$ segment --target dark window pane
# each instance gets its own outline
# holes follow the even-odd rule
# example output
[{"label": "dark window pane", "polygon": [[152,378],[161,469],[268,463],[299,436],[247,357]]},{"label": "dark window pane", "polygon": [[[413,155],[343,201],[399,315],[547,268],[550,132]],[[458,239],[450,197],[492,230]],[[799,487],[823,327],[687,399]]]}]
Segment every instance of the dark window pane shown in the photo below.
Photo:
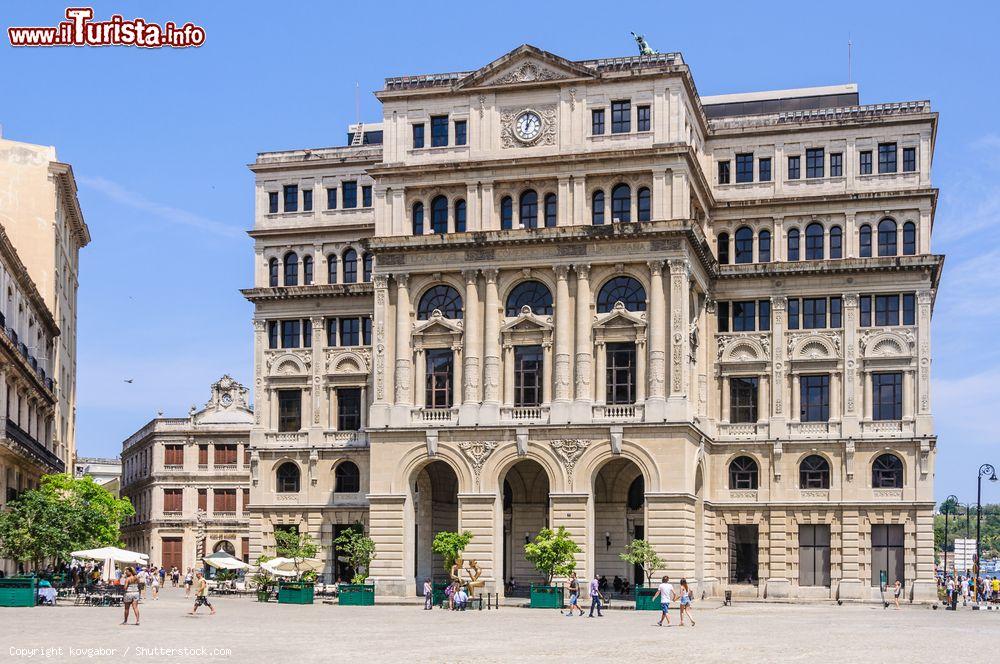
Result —
[{"label": "dark window pane", "polygon": [[435,310],[439,310],[444,317],[451,319],[463,319],[463,305],[461,296],[453,287],[441,284],[431,288],[422,296],[418,306],[418,320],[428,320]]},{"label": "dark window pane", "polygon": [[605,203],[604,195],[603,191],[597,191],[593,193],[592,202],[592,221],[593,225],[600,225],[604,224],[605,212],[604,213]]},{"label": "dark window pane", "polygon": [[428,408],[450,408],[453,404],[453,351],[449,349],[430,349],[425,352],[426,362],[425,377],[425,403]]},{"label": "dark window pane", "polygon": [[800,464],[800,481],[799,485],[800,489],[828,489],[830,485],[830,467],[826,459],[818,455],[811,455],[804,458]]},{"label": "dark window pane", "polygon": [[294,286],[298,285],[298,257],[294,252],[290,252],[284,256],[284,286]]},{"label": "dark window pane", "polygon": [[646,294],[642,285],[632,277],[620,276],[613,278],[604,284],[598,293],[597,306],[598,313],[609,313],[618,301],[622,302],[627,311],[646,311]]},{"label": "dark window pane", "polygon": [[271,258],[268,263],[269,275],[269,287],[277,287],[279,284],[279,271],[280,273],[279,261],[275,258]]},{"label": "dark window pane", "polygon": [[806,150],[806,178],[820,178],[824,177],[824,171],[825,153],[823,148],[811,148]]},{"label": "dark window pane", "polygon": [[724,265],[729,263],[729,233],[719,233],[717,240],[717,251],[719,263]]},{"label": "dark window pane", "polygon": [[361,319],[362,323],[362,341],[363,345],[370,346],[372,342],[372,317],[365,317]]},{"label": "dark window pane", "polygon": [[638,222],[651,221],[651,198],[650,189],[643,187],[638,190],[637,195],[637,206]]},{"label": "dark window pane", "polygon": [[542,374],[543,354],[541,346],[517,346],[514,350],[514,405],[519,407],[536,406],[542,404]]},{"label": "dark window pane", "polygon": [[592,110],[592,135],[603,135],[605,132],[605,113],[604,109]]},{"label": "dark window pane", "polygon": [[333,347],[337,345],[338,332],[338,319],[334,318],[326,318],[327,338],[327,346]]},{"label": "dark window pane", "polygon": [[423,204],[418,202],[413,205],[412,214],[412,231],[413,235],[424,235],[424,209]]},{"label": "dark window pane", "polygon": [[455,144],[458,146],[464,146],[467,142],[467,121],[463,120],[456,120],[454,124],[455,132]]},{"label": "dark window pane", "polygon": [[647,105],[642,105],[637,107],[637,131],[643,132],[644,131],[651,131],[651,107]]},{"label": "dark window pane", "polygon": [[635,402],[636,360],[635,344],[630,343],[607,343],[606,348],[606,404],[631,404]]},{"label": "dark window pane", "polygon": [[278,321],[267,321],[268,337],[268,346],[270,349],[274,349],[278,348],[279,340],[279,325]]},{"label": "dark window pane", "polygon": [[533,190],[529,190],[521,193],[519,204],[519,219],[522,228],[537,228],[538,224],[538,198],[537,193]]},{"label": "dark window pane", "polygon": [[435,234],[444,234],[448,232],[448,202],[446,197],[442,196],[436,196],[431,203],[431,231]]},{"label": "dark window pane", "polygon": [[368,185],[364,185],[362,188],[362,207],[372,207],[372,186]]},{"label": "dark window pane", "polygon": [[799,329],[799,312],[800,300],[792,298],[787,301],[788,317],[788,325],[789,329]]},{"label": "dark window pane", "polygon": [[729,490],[754,490],[758,488],[758,465],[752,458],[744,456],[735,458],[730,464],[729,471]]},{"label": "dark window pane", "polygon": [[902,416],[902,402],[903,396],[901,372],[891,372],[887,373],[872,373],[872,394],[873,420],[900,420]]},{"label": "dark window pane", "polygon": [[732,303],[732,329],[734,332],[747,331],[754,331],[756,323],[756,301],[737,301]]},{"label": "dark window pane", "polygon": [[360,345],[360,320],[357,318],[339,318],[340,326],[340,346],[356,346]]},{"label": "dark window pane", "polygon": [[730,180],[730,161],[718,161],[718,184],[729,184]]},{"label": "dark window pane", "polygon": [[629,186],[625,184],[619,184],[612,189],[612,222],[631,222],[631,190]]},{"label": "dark window pane", "polygon": [[840,328],[842,325],[842,301],[841,297],[830,297],[830,328]]},{"label": "dark window pane", "polygon": [[302,260],[303,274],[303,285],[311,285],[313,282],[313,260],[311,256],[304,256]]},{"label": "dark window pane", "polygon": [[327,195],[327,209],[333,210],[337,208],[337,187],[331,187],[326,189]]},{"label": "dark window pane", "polygon": [[553,299],[548,287],[538,281],[523,281],[513,288],[508,296],[505,310],[506,316],[513,317],[519,315],[523,306],[528,306],[532,313],[539,315],[553,315]]},{"label": "dark window pane", "polygon": [[760,158],[758,162],[758,177],[760,182],[769,182],[772,178],[772,160],[769,156],[768,158]]},{"label": "dark window pane", "polygon": [[911,147],[903,148],[903,172],[912,172],[916,171],[916,155],[915,148]]},{"label": "dark window pane", "polygon": [[877,295],[875,298],[875,326],[894,326],[899,324],[899,311],[900,299],[898,295]]},{"label": "dark window pane", "polygon": [[787,235],[787,260],[792,261],[799,261],[799,245],[800,235],[798,229],[791,229]]},{"label": "dark window pane", "polygon": [[311,322],[308,318],[301,321],[302,329],[302,346],[308,348],[312,346],[312,329]]},{"label": "dark window pane", "polygon": [[860,257],[865,258],[872,256],[872,230],[870,225],[864,223],[859,230],[859,253]]},{"label": "dark window pane", "polygon": [[829,420],[830,395],[830,386],[829,375],[806,375],[800,376],[800,420],[804,422],[825,422]]},{"label": "dark window pane", "polygon": [[859,171],[861,175],[868,175],[872,173],[872,151],[861,151],[859,154]]},{"label": "dark window pane", "polygon": [[842,153],[830,153],[830,173],[831,177],[841,177],[843,174],[843,157]]},{"label": "dark window pane", "polygon": [[753,154],[736,154],[736,183],[746,183],[753,182]]},{"label": "dark window pane", "polygon": [[284,212],[293,212],[298,210],[298,189],[297,185],[285,185],[283,188]]},{"label": "dark window pane", "polygon": [[455,232],[466,232],[467,228],[467,206],[465,200],[458,200],[455,204],[454,210],[455,222]]},{"label": "dark window pane", "polygon": [[800,156],[790,156],[788,159],[788,179],[799,179],[801,175],[800,170]]},{"label": "dark window pane", "polygon": [[278,402],[279,414],[278,430],[281,432],[293,432],[301,430],[301,390],[278,390]]},{"label": "dark window pane", "polygon": [[335,482],[334,493],[358,493],[360,490],[360,472],[358,466],[354,463],[350,461],[344,461],[337,466],[335,472]]},{"label": "dark window pane", "polygon": [[501,225],[501,229],[508,230],[513,228],[513,221],[512,200],[510,196],[502,198],[500,209]]},{"label": "dark window pane", "polygon": [[729,314],[730,310],[728,302],[719,302],[717,305],[717,324],[719,332],[726,332],[730,331],[730,318]]},{"label": "dark window pane", "polygon": [[343,283],[357,283],[357,252],[353,249],[347,249],[343,255]]},{"label": "dark window pane", "polygon": [[916,230],[914,222],[906,222],[903,226],[903,255],[916,255]]},{"label": "dark window pane", "polygon": [[860,326],[865,327],[871,327],[871,310],[872,300],[871,296],[861,296],[859,299],[859,310]]},{"label": "dark window pane", "polygon": [[337,429],[341,431],[356,431],[361,429],[361,388],[339,388],[336,390],[337,406]]},{"label": "dark window pane", "polygon": [[771,233],[767,230],[760,230],[758,236],[758,262],[762,263],[771,261]]},{"label": "dark window pane", "polygon": [[747,264],[753,262],[753,231],[748,227],[742,227],[735,232],[735,264]]},{"label": "dark window pane", "polygon": [[895,173],[897,170],[897,147],[896,143],[883,143],[878,146],[879,173]]},{"label": "dark window pane", "polygon": [[302,191],[303,201],[303,211],[312,211],[313,207],[313,189],[306,189]]},{"label": "dark window pane", "polygon": [[413,148],[423,148],[425,144],[424,139],[424,124],[414,124],[412,128],[413,138]]},{"label": "dark window pane", "polygon": [[872,469],[872,488],[903,488],[903,465],[899,458],[893,454],[882,454],[874,461]]},{"label": "dark window pane", "polygon": [[300,336],[301,332],[300,325],[300,321],[296,320],[286,320],[281,322],[282,348],[299,348],[301,343]]},{"label": "dark window pane", "polygon": [[829,258],[834,259],[838,259],[842,258],[843,252],[843,233],[840,226],[832,226],[829,231],[830,247],[830,253]]},{"label": "dark window pane", "polygon": [[912,293],[902,294],[902,325],[915,325],[915,295]]},{"label": "dark window pane", "polygon": [[879,222],[878,227],[878,256],[895,256],[897,252],[897,224],[891,219],[886,218]]},{"label": "dark window pane", "polygon": [[614,101],[611,105],[612,124],[611,133],[627,133],[631,131],[631,108],[630,101],[627,100],[623,101]]},{"label": "dark window pane", "polygon": [[802,300],[802,329],[820,329],[826,327],[826,298],[806,298]]},{"label": "dark window pane", "polygon": [[758,331],[770,331],[770,300],[759,300],[757,304],[758,312]]},{"label": "dark window pane", "polygon": [[448,146],[448,116],[431,116],[431,146],[435,147]]},{"label": "dark window pane", "polygon": [[278,212],[279,202],[279,196],[278,192],[268,192],[268,209],[270,214],[274,214]]},{"label": "dark window pane", "polygon": [[731,377],[729,381],[730,385],[730,421],[734,423],[756,423],[758,419],[758,387],[759,379],[755,377]]},{"label": "dark window pane", "polygon": [[341,183],[343,207],[347,209],[357,208],[357,183],[354,181],[345,181]]},{"label": "dark window pane", "polygon": [[822,225],[818,223],[812,223],[807,226],[805,233],[805,256],[806,260],[822,260],[824,257],[824,229]]}]

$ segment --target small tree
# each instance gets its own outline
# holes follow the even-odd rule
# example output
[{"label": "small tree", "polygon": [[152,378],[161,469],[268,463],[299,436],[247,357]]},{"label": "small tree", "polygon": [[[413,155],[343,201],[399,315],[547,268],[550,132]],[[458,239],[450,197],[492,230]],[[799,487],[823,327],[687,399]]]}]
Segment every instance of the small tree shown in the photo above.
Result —
[{"label": "small tree", "polygon": [[455,562],[468,545],[473,537],[472,533],[468,531],[458,532],[443,531],[436,534],[432,543],[432,551],[441,556],[444,560],[444,567],[446,571],[450,571]]},{"label": "small tree", "polygon": [[651,585],[652,581],[652,576],[656,570],[665,568],[665,561],[661,559],[651,545],[645,539],[634,539],[627,546],[624,552],[620,554],[620,558],[624,561],[634,565],[640,565],[647,580],[647,585]]},{"label": "small tree", "polygon": [[297,569],[300,560],[310,558],[316,558],[319,548],[312,536],[307,533],[301,533],[296,530],[284,529],[279,529],[274,532],[276,543],[276,552],[279,556],[294,559],[297,575],[301,581],[304,574]]},{"label": "small tree", "polygon": [[261,565],[272,558],[266,555],[261,555],[257,560],[258,568],[251,577],[252,583],[260,590],[266,590],[274,583],[274,576]]},{"label": "small tree", "polygon": [[374,541],[364,533],[363,525],[359,523],[344,531],[334,541],[339,551],[344,554],[355,571],[352,583],[357,584],[363,584],[367,579],[371,562],[376,556]]},{"label": "small tree", "polygon": [[526,559],[533,564],[538,571],[545,576],[546,582],[550,585],[555,575],[564,576],[573,572],[576,566],[575,554],[581,551],[579,546],[572,540],[564,527],[560,526],[557,531],[547,528],[542,528],[533,541],[524,545]]}]

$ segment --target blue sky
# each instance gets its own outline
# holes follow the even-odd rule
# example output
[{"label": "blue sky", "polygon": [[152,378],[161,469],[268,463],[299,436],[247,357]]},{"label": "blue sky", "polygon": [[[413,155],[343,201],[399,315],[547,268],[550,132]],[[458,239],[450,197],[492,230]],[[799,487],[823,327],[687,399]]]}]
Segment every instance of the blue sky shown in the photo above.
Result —
[{"label": "blue sky", "polygon": [[[733,3],[641,3],[574,2],[496,3],[163,2],[91,2],[98,20],[117,13],[161,23],[191,21],[206,28],[207,42],[199,49],[73,48],[15,50],[0,40],[0,120],[5,138],[55,145],[61,159],[73,164],[93,242],[82,254],[79,318],[79,451],[85,455],[116,455],[122,440],[158,413],[182,415],[208,397],[208,385],[225,372],[251,384],[251,308],[237,291],[251,284],[252,176],[246,168],[258,151],[340,145],[355,114],[355,81],[360,85],[362,118],[378,119],[380,110],[372,94],[387,76],[460,70],[478,67],[525,42],[573,59],[633,54],[629,31],[643,32],[654,49],[683,52],[702,95],[848,82],[847,41],[854,41],[853,73],[864,103],[930,99],[941,116],[932,178],[941,191],[934,234],[935,251],[949,255],[934,317],[933,400],[939,431],[936,493],[975,501],[975,472],[983,461],[1000,466],[995,420],[1000,353],[991,328],[1000,323],[1000,295],[994,287],[1000,255],[1000,130],[995,126],[1000,100],[993,31],[1000,22],[1000,11],[994,3]],[[1,25],[54,25],[63,17],[63,2],[4,2]],[[1000,483],[984,488],[984,497],[1000,502]]]}]

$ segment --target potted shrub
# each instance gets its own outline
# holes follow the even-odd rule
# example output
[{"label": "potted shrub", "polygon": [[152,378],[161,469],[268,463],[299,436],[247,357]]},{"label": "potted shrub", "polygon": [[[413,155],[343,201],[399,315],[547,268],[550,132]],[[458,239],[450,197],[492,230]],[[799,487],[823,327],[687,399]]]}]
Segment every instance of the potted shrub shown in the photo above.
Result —
[{"label": "potted shrub", "polygon": [[335,541],[339,552],[343,554],[354,569],[355,573],[350,584],[339,584],[338,602],[342,605],[374,605],[374,585],[366,583],[369,573],[371,561],[376,557],[374,541],[364,533],[363,525],[359,523],[343,532]]},{"label": "potted shrub", "polygon": [[653,548],[645,539],[634,539],[627,546],[624,552],[619,555],[622,560],[631,564],[640,566],[646,579],[646,587],[635,586],[635,610],[660,610],[659,602],[654,602],[652,599],[657,590],[652,587],[652,576],[656,570],[665,568],[665,561],[659,557]]},{"label": "potted shrub", "polygon": [[[298,569],[298,561],[315,558],[319,548],[314,539],[307,533],[299,533],[298,531],[280,530],[275,532],[276,550],[279,556],[289,558],[295,561]],[[294,580],[279,582],[278,599],[279,603],[302,604],[312,604],[314,600],[314,587],[316,576],[315,572],[311,572],[311,577],[307,578],[311,570],[297,571]]]},{"label": "potted shrub", "polygon": [[272,558],[263,554],[257,561],[258,567],[256,571],[251,575],[250,579],[256,589],[257,599],[260,602],[268,602],[271,594],[271,587],[274,581],[273,577],[267,570],[259,566]]},{"label": "potted shrub", "polygon": [[524,545],[525,556],[546,579],[546,585],[532,584],[530,590],[530,608],[563,608],[563,587],[551,584],[555,576],[565,576],[573,572],[576,566],[575,554],[580,551],[579,546],[572,540],[564,527],[560,526],[556,531],[544,527],[532,541]]}]

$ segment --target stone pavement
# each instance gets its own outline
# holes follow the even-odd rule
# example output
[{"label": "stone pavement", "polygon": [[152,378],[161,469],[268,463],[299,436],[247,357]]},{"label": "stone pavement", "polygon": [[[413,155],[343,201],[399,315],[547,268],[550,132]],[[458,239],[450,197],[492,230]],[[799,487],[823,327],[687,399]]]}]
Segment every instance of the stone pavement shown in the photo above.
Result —
[{"label": "stone pavement", "polygon": [[[1000,612],[932,610],[925,606],[892,610],[870,605],[807,605],[739,603],[731,607],[696,609],[697,627],[656,627],[656,612],[609,611],[602,619],[567,618],[554,611],[505,607],[498,611],[456,613],[440,610],[425,612],[418,606],[345,607],[321,604],[309,606],[260,604],[249,598],[213,598],[218,614],[187,615],[190,605],[180,589],[166,588],[159,601],[142,603],[142,626],[120,626],[121,609],[65,606],[24,609],[0,608],[0,662],[80,662],[165,661],[229,662],[233,664],[390,661],[395,662],[695,662],[957,662],[962,658],[956,644],[983,643],[991,649],[1000,641]],[[174,652],[155,652],[153,648],[173,648]]]}]

